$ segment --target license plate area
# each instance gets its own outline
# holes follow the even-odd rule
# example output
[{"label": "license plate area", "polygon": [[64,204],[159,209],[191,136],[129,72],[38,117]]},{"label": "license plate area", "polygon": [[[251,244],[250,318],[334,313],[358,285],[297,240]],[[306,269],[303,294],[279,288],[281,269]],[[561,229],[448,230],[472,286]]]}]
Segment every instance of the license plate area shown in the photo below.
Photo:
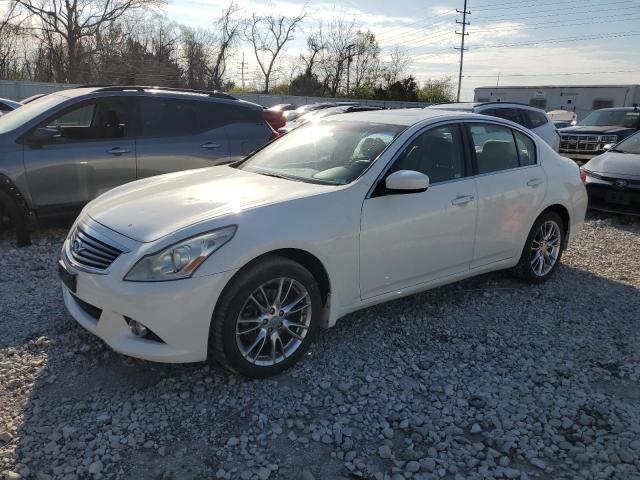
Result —
[{"label": "license plate area", "polygon": [[606,192],[604,197],[607,203],[612,203],[622,205],[630,205],[630,196],[623,192]]},{"label": "license plate area", "polygon": [[77,286],[77,275],[68,271],[65,266],[61,259],[58,262],[58,275],[62,282],[71,292],[75,293]]}]

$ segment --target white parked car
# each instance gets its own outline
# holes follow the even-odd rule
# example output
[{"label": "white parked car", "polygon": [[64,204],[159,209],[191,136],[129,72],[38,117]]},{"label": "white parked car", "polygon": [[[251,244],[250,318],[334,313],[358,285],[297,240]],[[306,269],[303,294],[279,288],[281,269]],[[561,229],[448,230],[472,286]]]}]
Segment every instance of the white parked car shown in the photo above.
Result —
[{"label": "white parked car", "polygon": [[497,117],[512,121],[529,129],[539,136],[557,152],[559,151],[560,143],[560,135],[556,127],[545,111],[525,104],[507,102],[467,103],[461,103],[436,104],[426,108],[464,111]]},{"label": "white parked car", "polygon": [[358,309],[490,271],[511,268],[523,279],[536,283],[547,281],[557,268],[563,250],[584,219],[588,199],[577,164],[556,154],[548,145],[515,123],[485,116],[438,110],[413,109],[342,114],[310,123],[265,146],[240,163],[158,176],[117,187],[88,204],[75,222],[64,244],[59,265],[66,307],[76,320],[119,352],[152,361],[187,362],[216,358],[232,370],[251,377],[271,376],[298,361],[319,329],[333,326],[339,318]]}]

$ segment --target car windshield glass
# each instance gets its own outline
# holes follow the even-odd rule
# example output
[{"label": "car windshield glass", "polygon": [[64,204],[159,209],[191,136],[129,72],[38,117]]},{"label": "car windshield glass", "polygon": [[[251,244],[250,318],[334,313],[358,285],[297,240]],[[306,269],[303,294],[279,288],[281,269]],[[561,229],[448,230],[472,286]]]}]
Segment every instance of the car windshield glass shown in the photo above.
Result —
[{"label": "car windshield glass", "polygon": [[624,140],[617,144],[613,150],[617,152],[637,154],[640,154],[640,133],[637,133]]},{"label": "car windshield glass", "polygon": [[0,117],[0,133],[5,133],[14,130],[34,118],[53,107],[68,99],[67,97],[54,94],[50,94],[35,100]]},{"label": "car windshield glass", "polygon": [[582,126],[614,126],[630,128],[637,128],[640,120],[640,111],[631,110],[603,110],[599,111],[594,111],[578,124]]},{"label": "car windshield glass", "polygon": [[307,182],[342,185],[352,182],[372,164],[382,152],[406,127],[402,126],[367,122],[339,121],[322,121],[308,124],[293,131],[264,148],[241,164],[238,168],[253,172]]}]

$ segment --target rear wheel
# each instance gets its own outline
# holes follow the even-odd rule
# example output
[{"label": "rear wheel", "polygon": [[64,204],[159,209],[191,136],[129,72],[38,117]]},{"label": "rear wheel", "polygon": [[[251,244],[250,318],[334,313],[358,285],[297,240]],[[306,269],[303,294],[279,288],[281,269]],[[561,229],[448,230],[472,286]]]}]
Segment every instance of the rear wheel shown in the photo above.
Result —
[{"label": "rear wheel", "polygon": [[224,291],[213,317],[211,345],[215,357],[230,370],[252,378],[260,378],[277,374],[294,364],[307,350],[318,328],[321,306],[321,299],[317,282],[309,271],[299,264],[286,258],[274,256],[261,260],[238,275]]},{"label": "rear wheel", "polygon": [[550,211],[542,214],[535,222],[530,232],[522,252],[519,264],[513,269],[516,276],[532,283],[542,283],[547,281],[553,274],[558,267],[562,253],[562,248],[564,244],[565,226],[559,215],[554,212]]}]

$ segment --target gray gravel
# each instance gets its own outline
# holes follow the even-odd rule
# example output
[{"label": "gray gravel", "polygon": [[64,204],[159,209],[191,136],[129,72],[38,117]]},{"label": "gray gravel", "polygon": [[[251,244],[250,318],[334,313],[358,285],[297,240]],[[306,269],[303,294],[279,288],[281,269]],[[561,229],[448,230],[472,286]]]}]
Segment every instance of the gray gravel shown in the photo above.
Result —
[{"label": "gray gravel", "polygon": [[267,381],[250,381],[228,374],[215,365],[161,365],[130,359],[110,351],[103,343],[85,332],[65,313],[55,270],[62,230],[42,232],[31,249],[14,249],[8,235],[0,241],[0,471],[5,478],[70,479],[130,478],[135,479],[469,479],[478,478],[535,479],[640,479],[640,223],[592,216],[550,283],[534,287],[517,282],[505,273],[491,274],[355,313],[340,321],[336,328],[323,332],[303,362],[285,374]]}]

